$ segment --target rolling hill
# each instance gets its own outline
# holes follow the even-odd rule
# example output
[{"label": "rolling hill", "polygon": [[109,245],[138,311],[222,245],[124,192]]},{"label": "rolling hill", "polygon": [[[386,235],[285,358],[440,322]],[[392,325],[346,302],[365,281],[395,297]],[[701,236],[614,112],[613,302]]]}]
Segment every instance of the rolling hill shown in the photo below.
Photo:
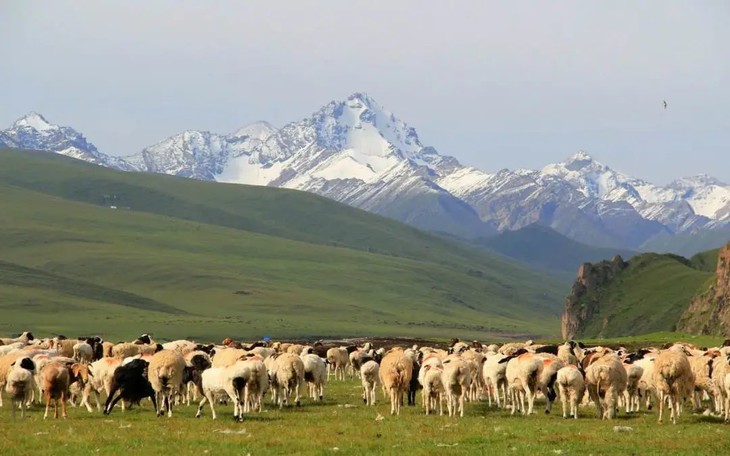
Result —
[{"label": "rolling hill", "polygon": [[32,328],[40,333],[100,333],[109,338],[129,337],[147,331],[160,338],[189,337],[214,340],[226,335],[249,338],[360,335],[376,335],[489,337],[493,335],[548,335],[558,333],[560,283],[498,256],[481,252],[381,217],[309,193],[271,188],[206,182],[168,176],[115,171],[50,153],[4,149],[0,151],[0,306],[3,310],[0,332],[10,333]]},{"label": "rolling hill", "polygon": [[584,262],[593,262],[619,254],[625,259],[629,258],[636,253],[623,249],[615,249],[592,246],[575,241],[548,227],[536,223],[515,231],[506,231],[495,236],[478,240],[476,244],[533,266],[537,267],[562,278],[574,278],[578,267]]}]

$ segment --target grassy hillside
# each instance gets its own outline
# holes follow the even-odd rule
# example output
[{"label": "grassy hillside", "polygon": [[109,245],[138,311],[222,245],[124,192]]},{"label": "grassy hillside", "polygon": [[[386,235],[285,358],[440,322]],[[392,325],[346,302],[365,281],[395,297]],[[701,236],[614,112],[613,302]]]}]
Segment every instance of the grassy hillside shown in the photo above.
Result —
[{"label": "grassy hillside", "polygon": [[553,280],[492,255],[472,250],[392,221],[304,193],[267,188],[219,184],[154,175],[116,172],[55,155],[0,149],[0,306],[3,310],[0,333],[22,331],[77,333],[99,332],[115,339],[149,331],[161,338],[188,337],[218,339],[225,334],[240,337],[279,337],[355,335],[412,335],[480,337],[498,334],[556,335],[562,288]]},{"label": "grassy hillside", "polygon": [[[599,289],[589,293],[583,300],[598,300],[598,311],[585,327],[582,337],[615,337],[673,330],[683,312],[688,308],[691,299],[711,276],[711,272],[693,267],[693,263],[677,255],[641,254],[631,259],[627,268],[623,270],[612,280]],[[704,261],[708,261],[712,253],[704,254]]]},{"label": "grassy hillside", "polygon": [[477,244],[509,257],[550,272],[564,278],[573,279],[578,268],[583,262],[595,262],[619,254],[626,260],[636,253],[623,249],[615,249],[592,246],[575,241],[557,232],[549,227],[534,224],[515,231],[507,231],[493,237],[483,239],[476,241]]}]

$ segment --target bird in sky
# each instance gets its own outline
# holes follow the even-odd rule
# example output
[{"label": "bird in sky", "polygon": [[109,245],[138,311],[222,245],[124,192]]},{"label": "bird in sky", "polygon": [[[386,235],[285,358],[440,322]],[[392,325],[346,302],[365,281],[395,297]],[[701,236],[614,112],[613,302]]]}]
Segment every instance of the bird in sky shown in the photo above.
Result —
[{"label": "bird in sky", "polygon": [[664,109],[667,109],[667,105],[668,106],[666,101],[664,99],[663,102]]}]

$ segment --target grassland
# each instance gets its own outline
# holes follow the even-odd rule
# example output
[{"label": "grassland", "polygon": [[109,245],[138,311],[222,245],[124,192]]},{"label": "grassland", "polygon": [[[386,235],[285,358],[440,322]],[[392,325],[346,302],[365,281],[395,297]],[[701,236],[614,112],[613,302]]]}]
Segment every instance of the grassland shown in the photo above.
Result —
[{"label": "grassland", "polygon": [[41,335],[98,333],[109,339],[125,339],[150,331],[160,340],[184,337],[214,341],[228,335],[239,338],[349,336],[395,336],[464,337],[545,336],[557,334],[563,290],[559,282],[493,255],[486,254],[377,216],[304,193],[276,189],[209,183],[163,176],[117,172],[51,154],[0,149],[0,333],[7,334],[29,329]]},{"label": "grassland", "polygon": [[[207,407],[202,418],[195,420],[195,406],[177,408],[172,418],[155,418],[150,404],[124,412],[117,408],[109,417],[70,407],[68,420],[42,420],[42,410],[36,405],[24,421],[11,421],[8,407],[0,409],[0,449],[4,456],[32,454],[177,454],[326,455],[337,454],[358,455],[363,454],[423,455],[427,454],[602,455],[671,455],[726,454],[730,443],[730,434],[719,418],[694,415],[687,410],[677,425],[656,423],[656,411],[627,416],[623,413],[611,422],[596,419],[592,407],[581,408],[579,420],[562,420],[558,403],[553,415],[511,416],[507,412],[491,408],[484,402],[467,404],[464,419],[423,415],[422,408],[404,407],[399,417],[389,416],[389,406],[378,389],[378,403],[373,409],[362,405],[359,381],[329,382],[323,404],[304,400],[302,408],[275,409],[267,402],[264,413],[248,415],[243,423],[233,423],[231,406],[218,406],[219,418],[214,422]],[[613,426],[628,426],[632,431],[616,433]],[[378,414],[385,418],[376,421]]]}]

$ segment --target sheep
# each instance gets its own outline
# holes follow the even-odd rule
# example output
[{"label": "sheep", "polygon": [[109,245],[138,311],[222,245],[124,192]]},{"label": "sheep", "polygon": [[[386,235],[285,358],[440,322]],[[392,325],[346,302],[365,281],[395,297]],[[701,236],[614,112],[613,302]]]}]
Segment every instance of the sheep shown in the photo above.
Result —
[{"label": "sheep", "polygon": [[83,393],[92,375],[88,364],[82,363],[73,363],[70,368],[70,374],[69,397],[72,406],[76,407],[75,400],[80,394],[82,397],[82,402],[78,405],[83,405]]},{"label": "sheep", "polygon": [[[591,364],[585,369],[585,381],[591,399],[596,405],[598,417],[602,419],[611,419],[615,416],[618,396],[626,388],[627,378],[627,373],[618,355],[605,349],[602,349],[594,353],[590,360]],[[605,390],[605,401],[601,403],[600,393]]]},{"label": "sheep", "polygon": [[197,350],[186,353],[184,356],[186,367],[184,373],[183,384],[188,388],[185,392],[185,399],[186,405],[190,405],[191,399],[197,401],[197,394],[202,394],[202,384],[201,373],[212,366],[212,362],[208,354],[203,351]]},{"label": "sheep", "polygon": [[626,409],[626,413],[628,414],[639,411],[639,406],[640,398],[638,393],[639,391],[639,384],[645,370],[640,365],[632,363],[628,364],[624,363],[623,365],[627,374],[627,383],[626,388],[624,391],[624,398]]},{"label": "sheep", "polygon": [[578,344],[574,341],[569,341],[564,344],[560,345],[558,348],[557,356],[566,366],[570,364],[577,365],[578,361],[575,355],[574,349]]},{"label": "sheep", "polygon": [[[657,354],[647,353],[642,358],[635,360],[632,364],[641,368],[643,372],[637,385],[637,393],[639,397],[644,396],[645,398],[645,404],[648,410],[652,409],[651,400],[652,396],[656,396],[656,391],[653,380],[654,362]],[[635,412],[640,412],[641,400],[638,400]]]},{"label": "sheep", "polygon": [[7,377],[7,383],[4,390],[10,395],[11,401],[12,418],[15,419],[15,411],[18,405],[20,406],[22,420],[25,416],[25,403],[29,400],[33,390],[33,377],[36,367],[34,362],[28,356],[15,360],[11,365],[11,369]]},{"label": "sheep", "polygon": [[[512,403],[511,415],[515,413],[518,407],[522,414],[532,414],[534,405],[534,401],[538,386],[539,379],[543,366],[542,359],[536,355],[528,352],[523,348],[513,351],[513,354],[499,361],[501,363],[507,363],[507,368],[505,373],[508,385],[508,389]],[[527,397],[528,409],[525,410],[524,403],[525,397]]]},{"label": "sheep", "polygon": [[198,345],[194,342],[186,340],[177,340],[175,341],[169,342],[162,344],[163,350],[171,350],[180,352],[184,356],[191,352],[198,350]]},{"label": "sheep", "polygon": [[0,346],[0,356],[4,356],[12,353],[19,350],[23,349],[27,344],[24,342],[16,342],[9,344]]},{"label": "sheep", "polygon": [[423,387],[423,405],[425,410],[425,414],[429,415],[431,410],[434,409],[437,403],[439,410],[439,415],[443,415],[443,397],[445,393],[443,382],[443,366],[440,362],[439,364],[432,363],[423,365],[420,376]]},{"label": "sheep", "polygon": [[538,381],[538,389],[543,393],[546,398],[545,414],[549,414],[553,403],[557,397],[554,386],[557,376],[557,372],[566,365],[564,362],[555,355],[544,353],[538,354],[538,357],[542,358],[543,366]]},{"label": "sheep", "polygon": [[712,368],[710,376],[711,376],[717,395],[716,394],[715,404],[716,410],[721,413],[725,410],[724,406],[727,398],[727,393],[724,387],[724,381],[725,377],[730,371],[730,355],[721,354],[720,356],[714,358],[712,362]]},{"label": "sheep", "polygon": [[494,353],[488,353],[482,368],[482,375],[487,389],[489,405],[491,408],[493,395],[495,398],[497,407],[501,408],[506,405],[507,390],[506,369],[508,364],[499,362],[507,357],[507,355]]},{"label": "sheep", "polygon": [[458,356],[449,356],[443,363],[442,382],[445,393],[448,413],[450,417],[459,414],[462,418],[464,415],[464,402],[472,381],[471,376],[472,371],[467,361]]},{"label": "sheep", "polygon": [[149,354],[151,355],[163,349],[161,344],[148,344],[126,343],[121,343],[113,346],[112,349],[112,356],[123,359],[141,354]]},{"label": "sheep", "polygon": [[726,422],[730,421],[730,372],[724,376],[723,381],[723,390],[725,391],[724,410],[724,421]]},{"label": "sheep", "polygon": [[35,339],[32,333],[28,331],[22,333],[16,338],[0,338],[0,345],[9,345],[20,342],[26,345]]},{"label": "sheep", "polygon": [[94,361],[94,351],[93,347],[89,344],[85,342],[79,342],[74,344],[72,348],[73,352],[73,359],[80,363],[84,363],[88,364]]},{"label": "sheep", "polygon": [[78,340],[68,339],[62,336],[56,336],[51,341],[51,348],[56,350],[59,355],[69,358],[73,358],[74,354],[73,346],[79,342]]},{"label": "sheep", "polygon": [[252,408],[261,413],[263,406],[263,397],[269,385],[269,381],[268,372],[261,356],[251,354],[246,359],[242,361],[243,365],[249,370],[250,375],[246,383],[244,394],[244,412],[249,412]]},{"label": "sheep", "polygon": [[385,354],[380,365],[379,374],[380,382],[385,393],[390,398],[391,406],[391,415],[399,415],[402,398],[403,393],[407,391],[412,377],[412,371],[413,365],[412,360],[405,356],[403,349],[399,348],[394,348]]},{"label": "sheep", "polygon": [[326,358],[334,374],[336,380],[344,380],[346,369],[349,364],[349,356],[346,347],[334,347],[327,350]]},{"label": "sheep", "polygon": [[199,405],[195,417],[199,418],[206,402],[210,405],[213,420],[217,419],[217,415],[214,407],[215,395],[226,393],[234,405],[234,420],[242,420],[242,415],[241,390],[245,387],[248,377],[249,370],[237,362],[233,365],[225,367],[213,367],[204,371],[201,376],[202,380],[202,387],[204,395]]},{"label": "sheep", "polygon": [[45,399],[45,407],[44,420],[47,419],[50,407],[51,400],[54,399],[54,418],[58,419],[58,402],[61,401],[62,415],[63,419],[67,418],[66,402],[68,398],[68,393],[70,382],[70,374],[66,363],[52,362],[43,367],[40,373]]},{"label": "sheep", "polygon": [[316,399],[323,400],[324,388],[327,381],[327,369],[325,361],[316,354],[305,354],[301,356],[303,362],[304,372],[304,379],[307,383],[309,388],[309,394],[312,399]]},{"label": "sheep", "polygon": [[153,355],[148,367],[148,377],[149,381],[156,393],[158,402],[160,406],[157,415],[160,416],[167,410],[168,417],[172,417],[172,398],[174,394],[181,392],[183,384],[183,376],[186,365],[185,360],[181,354],[176,351],[163,349]]},{"label": "sheep", "polygon": [[582,400],[585,390],[585,383],[582,375],[577,367],[573,364],[569,364],[557,371],[556,381],[561,398],[563,413],[563,418],[568,418],[568,404],[570,404],[570,416],[577,420],[578,416],[578,405]]},{"label": "sheep", "polygon": [[[117,402],[123,399],[131,403],[138,403],[144,398],[149,397],[153,404],[155,411],[157,411],[156,393],[152,387],[145,373],[148,367],[148,362],[141,359],[135,359],[127,364],[118,366],[114,371],[110,391],[105,404],[104,411],[104,415],[109,415]],[[118,391],[119,395],[114,397]]]},{"label": "sheep", "polygon": [[289,401],[292,392],[295,392],[295,402],[296,406],[301,406],[300,399],[301,389],[304,385],[304,365],[302,359],[297,355],[290,353],[284,353],[274,359],[272,371],[270,371],[276,400],[280,408]]},{"label": "sheep", "polygon": [[234,364],[238,361],[245,358],[247,353],[244,349],[229,348],[217,349],[212,359],[212,367],[226,367],[230,366]]},{"label": "sheep", "polygon": [[479,400],[480,394],[484,387],[483,378],[481,374],[483,364],[485,360],[485,356],[480,352],[477,352],[473,347],[468,350],[463,352],[461,356],[467,363],[471,371],[471,379],[472,379],[469,390],[466,397],[469,401],[475,402]]},{"label": "sheep", "polygon": [[360,368],[360,375],[363,392],[363,402],[369,406],[374,406],[376,402],[376,387],[379,376],[380,366],[376,361],[371,359],[363,363]]},{"label": "sheep", "polygon": [[695,377],[693,373],[688,359],[682,348],[672,348],[667,350],[660,352],[655,361],[655,366],[653,378],[658,395],[659,407],[659,413],[658,422],[662,423],[663,411],[665,402],[665,398],[668,398],[672,423],[675,424],[680,413],[683,401],[693,393]]},{"label": "sheep", "polygon": [[719,352],[706,352],[701,355],[689,357],[690,366],[695,377],[695,386],[693,398],[693,405],[696,410],[700,410],[702,407],[701,400],[703,392],[707,394],[711,400],[711,408],[713,411],[717,410],[715,406],[716,397],[719,395],[711,376],[712,372],[713,361],[716,356],[719,356]]},{"label": "sheep", "polygon": [[113,357],[113,353],[112,353],[114,345],[112,342],[104,341],[102,343],[102,357]]}]

